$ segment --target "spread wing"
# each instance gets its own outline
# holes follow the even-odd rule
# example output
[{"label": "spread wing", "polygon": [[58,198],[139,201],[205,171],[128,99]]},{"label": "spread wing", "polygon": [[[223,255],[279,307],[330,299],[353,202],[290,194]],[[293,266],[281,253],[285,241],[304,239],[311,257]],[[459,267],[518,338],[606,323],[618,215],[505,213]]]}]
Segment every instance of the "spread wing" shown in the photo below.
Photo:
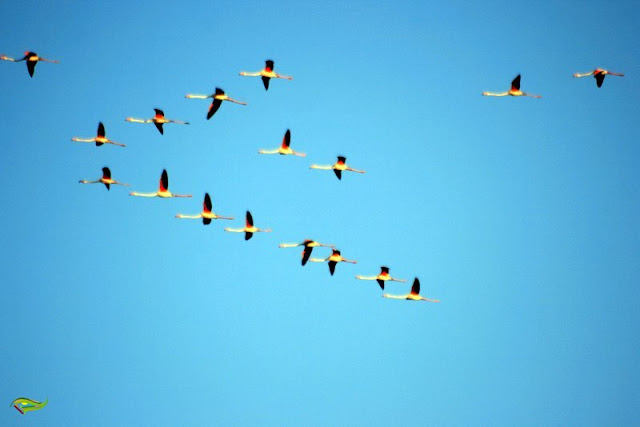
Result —
[{"label": "spread wing", "polygon": [[411,290],[411,293],[417,295],[419,295],[420,291],[420,282],[418,278],[416,277],[414,280]]},{"label": "spread wing", "polygon": [[210,197],[208,193],[205,193],[205,196],[203,204],[203,210],[206,212],[210,213],[212,210],[212,205]]},{"label": "spread wing", "polygon": [[290,144],[291,134],[289,129],[287,129],[282,142],[282,148],[289,148]]},{"label": "spread wing", "polygon": [[35,70],[35,67],[37,63],[37,61],[31,61],[27,60],[26,63],[30,77],[34,77],[33,76]]},{"label": "spread wing", "polygon": [[307,262],[309,259],[312,252],[313,248],[308,246],[305,246],[302,253],[302,259],[301,264],[304,266]]},{"label": "spread wing", "polygon": [[329,266],[330,274],[332,275],[334,274],[337,263],[336,261],[329,261]]},{"label": "spread wing", "polygon": [[512,90],[520,90],[521,75],[520,74],[516,76],[512,82]]},{"label": "spread wing", "polygon": [[168,175],[166,170],[163,170],[159,183],[160,191],[167,191],[168,189],[169,184]]},{"label": "spread wing", "polygon": [[207,115],[207,120],[211,118],[218,110],[220,107],[222,103],[222,101],[218,99],[214,99],[212,103],[209,108]]}]

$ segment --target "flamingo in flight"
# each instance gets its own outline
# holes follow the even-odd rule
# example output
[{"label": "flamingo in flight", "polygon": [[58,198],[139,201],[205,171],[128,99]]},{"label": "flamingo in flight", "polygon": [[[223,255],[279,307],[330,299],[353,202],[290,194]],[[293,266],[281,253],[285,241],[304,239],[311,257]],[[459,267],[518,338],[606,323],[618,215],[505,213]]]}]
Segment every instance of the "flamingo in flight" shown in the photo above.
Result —
[{"label": "flamingo in flight", "polygon": [[624,74],[611,72],[607,70],[597,68],[591,72],[585,73],[577,73],[573,74],[573,77],[584,77],[594,75],[592,76],[596,79],[597,87],[601,87],[603,83],[604,79],[606,75],[620,76],[624,76]]},{"label": "flamingo in flight", "polygon": [[225,94],[224,90],[220,88],[216,88],[214,93],[210,95],[187,94],[184,98],[195,99],[203,99],[212,98],[213,101],[209,108],[207,115],[207,120],[209,120],[217,111],[220,107],[223,101],[229,101],[237,104],[244,105],[248,104],[231,98]]},{"label": "flamingo in flight", "polygon": [[328,262],[330,274],[334,276],[335,269],[338,262],[345,262],[355,264],[357,263],[357,261],[351,260],[346,259],[341,256],[341,252],[336,249],[332,249],[332,255],[325,259],[311,258],[310,261],[313,262]]},{"label": "flamingo in flight", "polygon": [[294,155],[302,157],[306,157],[305,153],[296,152],[290,148],[290,144],[291,134],[288,128],[284,136],[280,147],[275,149],[270,150],[260,149],[258,152],[261,154],[273,154],[290,155]]},{"label": "flamingo in flight", "polygon": [[11,61],[15,62],[26,61],[27,68],[29,73],[30,77],[34,77],[33,76],[37,62],[41,61],[43,62],[58,63],[60,62],[56,60],[52,60],[44,58],[38,56],[35,52],[25,51],[24,57],[16,60],[5,56],[2,57],[2,59]]},{"label": "flamingo in flight", "polygon": [[312,169],[329,170],[333,170],[337,178],[341,180],[342,175],[342,171],[348,171],[360,173],[365,173],[365,170],[357,170],[352,168],[346,164],[346,157],[342,156],[338,156],[336,164],[330,165],[317,165],[313,164],[309,167]]},{"label": "flamingo in flight", "polygon": [[399,299],[403,299],[417,301],[421,300],[430,302],[439,303],[440,300],[431,299],[423,297],[419,295],[420,291],[420,283],[417,277],[414,280],[410,293],[405,295],[397,295],[383,294],[382,297],[386,298]]},{"label": "flamingo in flight", "polygon": [[265,60],[265,68],[259,71],[255,72],[240,72],[239,75],[244,76],[261,76],[262,80],[265,90],[269,90],[269,83],[271,78],[280,78],[290,80],[294,78],[290,76],[281,75],[274,72],[274,60]]},{"label": "flamingo in flight", "polygon": [[511,89],[509,91],[500,93],[484,92],[481,94],[484,96],[498,96],[498,97],[510,95],[511,96],[526,96],[536,98],[541,98],[541,96],[529,94],[521,91],[520,88],[521,75],[519,73],[513,80],[511,85]]},{"label": "flamingo in flight", "polygon": [[364,280],[376,280],[382,290],[384,290],[384,282],[387,281],[406,282],[406,279],[398,279],[394,278],[389,275],[389,268],[385,266],[381,266],[381,271],[379,275],[375,276],[367,276],[357,275],[355,279]]},{"label": "flamingo in flight", "polygon": [[334,245],[329,245],[320,243],[310,239],[306,239],[301,243],[283,243],[279,244],[279,248],[290,248],[294,247],[305,246],[301,254],[302,259],[301,263],[303,267],[309,259],[311,254],[314,247],[329,247],[334,248]]},{"label": "flamingo in flight", "polygon": [[246,211],[246,224],[244,228],[226,228],[223,230],[230,232],[245,232],[245,240],[252,239],[253,233],[260,232],[271,232],[271,229],[260,229],[254,226],[253,218],[250,211]]},{"label": "flamingo in flight", "polygon": [[110,170],[107,166],[102,168],[103,175],[100,179],[93,181],[84,180],[80,180],[79,183],[85,184],[102,183],[106,186],[107,190],[110,190],[110,185],[112,184],[116,185],[129,186],[129,184],[119,182],[112,179]]},{"label": "flamingo in flight", "polygon": [[100,146],[104,144],[111,144],[116,145],[121,147],[125,147],[125,145],[108,139],[106,136],[105,128],[102,122],[99,123],[97,131],[97,136],[93,138],[83,138],[73,137],[71,141],[82,142],[95,142],[96,146]]},{"label": "flamingo in flight", "polygon": [[159,182],[159,188],[157,192],[153,193],[145,193],[131,192],[130,194],[131,196],[146,197],[158,197],[165,198],[182,197],[186,197],[190,198],[193,195],[186,195],[174,194],[169,191],[169,181],[167,171],[163,169]]},{"label": "flamingo in flight", "polygon": [[196,219],[201,218],[204,225],[210,224],[213,219],[219,219],[232,220],[236,218],[222,216],[215,214],[212,210],[212,206],[211,199],[209,193],[205,193],[203,205],[203,210],[200,214],[194,215],[189,215],[177,214],[176,217],[177,218]]},{"label": "flamingo in flight", "polygon": [[167,123],[171,123],[188,125],[189,122],[174,120],[166,119],[163,111],[154,107],[155,114],[156,113],[154,117],[150,119],[140,119],[129,117],[125,119],[127,122],[140,123],[154,123],[160,134],[164,134],[163,128],[163,124]]}]

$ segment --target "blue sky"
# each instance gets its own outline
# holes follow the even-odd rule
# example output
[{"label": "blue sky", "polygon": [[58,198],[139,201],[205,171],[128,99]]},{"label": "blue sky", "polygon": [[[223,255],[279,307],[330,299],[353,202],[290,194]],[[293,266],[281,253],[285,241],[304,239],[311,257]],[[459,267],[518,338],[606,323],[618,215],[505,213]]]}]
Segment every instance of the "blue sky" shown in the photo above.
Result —
[{"label": "blue sky", "polygon": [[[39,63],[31,79],[23,63],[0,62],[2,150],[0,176],[3,187],[0,240],[2,267],[0,394],[8,406],[0,414],[0,425],[630,425],[640,417],[638,310],[640,263],[637,117],[639,100],[638,2],[484,3],[360,2],[115,2],[3,3],[2,53],[18,58],[27,49],[62,63]],[[442,300],[437,304],[383,299],[375,282],[356,281],[355,274],[374,275],[385,264],[396,277],[421,280],[423,295]],[[299,249],[278,249],[278,244],[307,238],[334,244],[357,265],[340,264],[332,278],[323,264],[300,266]],[[194,194],[192,199],[145,199],[128,197],[128,190],[153,191],[166,167],[173,192]],[[198,213],[205,192],[210,192],[215,211],[238,219],[210,224],[173,218],[178,213]],[[210,121],[205,120],[209,101],[184,99],[186,93],[212,93],[217,86],[248,106],[225,103]],[[161,107],[169,118],[191,121],[190,126],[166,125],[163,137],[152,126],[124,122],[126,116],[149,118]],[[295,76],[293,81],[274,80],[266,93],[259,78],[238,77],[238,72],[259,70],[271,58],[280,73]],[[309,170],[310,163],[331,164],[339,154],[367,174],[345,174],[340,182],[328,171]],[[250,209],[258,226],[273,229],[248,241],[222,228],[242,226],[245,211]],[[101,120],[110,138],[128,145],[124,148],[70,142],[72,136],[92,136]],[[277,147],[286,129],[292,129],[292,147],[308,157],[258,155],[257,149]],[[519,72],[523,90],[544,98],[485,98],[480,92],[506,90]],[[97,179],[104,165],[131,188],[78,185],[78,179]],[[22,416],[8,404],[19,396],[50,401],[46,408]],[[593,78],[573,79],[571,75],[598,67],[626,74],[623,78],[609,76],[599,90]],[[390,283],[389,293],[408,293],[410,284]],[[318,247],[313,256],[329,255]]]}]

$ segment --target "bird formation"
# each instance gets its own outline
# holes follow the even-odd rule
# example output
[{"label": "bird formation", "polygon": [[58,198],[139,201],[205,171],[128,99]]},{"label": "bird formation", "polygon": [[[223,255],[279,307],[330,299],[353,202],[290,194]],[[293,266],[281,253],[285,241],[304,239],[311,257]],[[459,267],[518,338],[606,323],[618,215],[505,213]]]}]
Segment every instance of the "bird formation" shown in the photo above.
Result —
[{"label": "bird formation", "polygon": [[[334,275],[338,263],[357,264],[355,260],[344,258],[334,244],[322,244],[314,240],[307,239],[300,243],[280,243],[279,248],[303,247],[301,255],[301,265],[305,266],[308,261],[319,263],[328,262],[330,276]],[[209,95],[188,94],[184,97],[188,99],[212,99],[206,115],[207,120],[211,119],[219,109],[224,101],[244,105],[248,104],[229,97],[222,88],[216,87],[215,92]],[[151,193],[131,192],[130,196],[145,197],[176,198],[191,198],[192,194],[174,194],[169,189],[169,178],[167,170],[162,170],[157,191]],[[206,226],[216,219],[232,220],[236,218],[214,214],[210,194],[205,192],[202,212],[193,215],[177,214],[175,218],[186,219],[201,219]],[[261,77],[265,90],[269,90],[270,79],[279,79],[292,80],[293,77],[279,74],[274,71],[274,60],[265,60],[265,66],[262,70],[254,72],[239,72],[240,76],[250,76]],[[189,125],[186,121],[167,119],[162,109],[154,108],[155,114],[152,118],[146,119],[126,117],[126,122],[147,124],[153,123],[162,136],[164,133],[163,124],[176,124]],[[340,154],[333,165],[323,165],[311,164],[310,169],[325,170],[332,170],[338,179],[342,180],[342,172],[346,171],[364,174],[366,171],[353,168],[346,163],[346,157]],[[274,149],[259,149],[258,154],[275,154],[305,157],[306,153],[296,152],[291,147],[291,131],[287,128],[280,146]],[[38,56],[35,52],[27,51],[21,59],[15,59],[0,54],[0,60],[15,62],[26,61],[28,73],[33,78],[36,64],[40,62],[60,63]],[[250,240],[254,233],[273,231],[255,226],[252,214],[247,210],[245,216],[245,226],[241,228],[223,228],[226,232],[243,233],[245,240]],[[376,281],[384,292],[386,282],[405,282],[407,280],[391,277],[389,267],[381,265],[379,274],[370,276],[356,275],[355,279],[362,280]],[[537,98],[542,96],[526,93],[521,90],[521,75],[519,74],[511,81],[511,88],[504,92],[482,92],[482,96],[523,96]],[[107,144],[125,147],[124,144],[107,139],[104,124],[100,121],[95,138],[83,138],[73,137],[72,141],[94,143],[97,147]],[[409,294],[401,295],[381,294],[385,298],[418,301],[438,302],[440,301],[420,296],[420,280],[415,277]],[[113,179],[109,167],[104,166],[102,178],[92,181],[80,179],[79,183],[86,184],[102,183],[109,191],[111,185],[130,186]],[[581,77],[592,76],[596,79],[597,87],[601,87],[606,75],[624,76],[621,74],[598,68],[588,73],[576,73],[572,77]],[[311,258],[313,248],[326,247],[331,249],[331,254],[323,258]]]}]

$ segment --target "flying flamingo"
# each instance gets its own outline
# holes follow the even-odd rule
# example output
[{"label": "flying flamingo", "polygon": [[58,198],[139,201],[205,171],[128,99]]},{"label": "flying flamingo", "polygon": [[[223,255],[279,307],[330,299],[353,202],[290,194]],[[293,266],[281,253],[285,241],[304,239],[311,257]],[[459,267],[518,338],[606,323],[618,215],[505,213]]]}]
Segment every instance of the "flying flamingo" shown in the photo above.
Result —
[{"label": "flying flamingo", "polygon": [[254,233],[259,232],[271,232],[271,229],[260,229],[254,226],[253,218],[250,211],[246,211],[246,224],[244,228],[234,229],[236,228],[226,228],[223,230],[230,232],[245,232],[245,240],[250,240]]},{"label": "flying flamingo", "polygon": [[319,165],[311,164],[310,169],[333,170],[338,179],[341,180],[342,175],[342,171],[350,171],[360,173],[365,173],[365,170],[357,170],[350,167],[346,164],[346,157],[342,156],[337,156],[337,162],[333,165]]},{"label": "flying flamingo", "polygon": [[89,139],[73,137],[71,141],[82,142],[95,142],[96,146],[100,146],[104,144],[111,144],[123,147],[126,145],[110,140],[106,137],[105,128],[102,122],[99,122],[97,132],[97,136]]},{"label": "flying flamingo", "polygon": [[340,251],[336,249],[332,249],[332,255],[325,259],[311,258],[310,261],[313,262],[328,262],[330,274],[333,275],[335,271],[336,266],[338,262],[345,262],[355,264],[357,263],[357,261],[351,260],[346,259],[342,257]]},{"label": "flying flamingo", "polygon": [[418,278],[416,277],[414,280],[410,293],[406,295],[397,295],[383,294],[382,297],[386,298],[411,300],[418,301],[422,300],[425,301],[437,303],[441,300],[430,299],[423,297],[419,295],[420,291],[420,283]]},{"label": "flying flamingo", "polygon": [[296,155],[302,157],[306,157],[305,153],[296,152],[290,148],[290,144],[291,134],[288,128],[283,138],[281,146],[278,148],[271,150],[260,149],[259,152],[261,154],[271,154],[292,155]]},{"label": "flying flamingo", "polygon": [[498,96],[498,97],[510,95],[511,96],[527,96],[537,98],[541,98],[541,96],[537,95],[528,94],[521,91],[520,88],[521,75],[519,74],[513,79],[510,90],[506,92],[499,93],[485,92],[482,93],[483,96]]},{"label": "flying flamingo", "polygon": [[384,289],[384,282],[387,281],[406,282],[406,279],[398,279],[394,278],[389,275],[389,268],[385,266],[381,266],[381,271],[379,275],[375,276],[365,276],[357,275],[355,279],[364,280],[376,280],[383,291]]},{"label": "flying flamingo", "polygon": [[195,99],[202,99],[213,98],[213,101],[209,108],[207,115],[207,120],[209,120],[217,111],[220,107],[223,101],[229,101],[237,104],[244,105],[248,104],[231,98],[226,95],[224,91],[220,88],[216,88],[214,93],[210,95],[187,94],[184,98]]},{"label": "flying flamingo", "polygon": [[603,69],[598,68],[588,73],[575,73],[572,77],[584,77],[594,75],[592,76],[596,79],[597,87],[601,87],[603,83],[604,79],[607,74],[615,76],[624,76],[624,74],[611,72]]},{"label": "flying flamingo", "polygon": [[163,198],[184,197],[192,197],[192,195],[184,195],[174,194],[169,191],[169,181],[167,171],[163,170],[159,183],[159,188],[157,192],[153,193],[145,193],[131,192],[130,195],[132,196],[147,197],[159,197]]},{"label": "flying flamingo", "polygon": [[102,183],[106,186],[107,190],[110,190],[110,184],[118,185],[129,186],[129,184],[118,182],[111,178],[111,170],[107,167],[103,167],[102,170],[103,174],[102,178],[94,181],[80,180],[79,183],[85,184]]},{"label": "flying flamingo", "polygon": [[303,267],[309,259],[311,254],[314,247],[329,247],[334,248],[334,245],[330,245],[324,244],[314,241],[310,239],[306,239],[301,243],[285,243],[279,244],[279,248],[289,248],[294,247],[305,246],[301,254],[302,258],[301,263]]},{"label": "flying flamingo", "polygon": [[51,60],[44,58],[38,56],[35,52],[25,51],[25,57],[16,60],[6,57],[1,58],[7,60],[11,60],[14,62],[26,61],[27,68],[29,73],[30,77],[33,77],[35,67],[38,61],[48,62],[53,63],[60,63],[56,60]]},{"label": "flying flamingo", "polygon": [[290,80],[294,78],[290,76],[280,75],[274,72],[274,61],[270,60],[265,60],[265,68],[259,71],[255,72],[240,72],[239,75],[244,76],[261,76],[263,84],[267,91],[269,87],[269,83],[271,78],[280,78]]},{"label": "flying flamingo", "polygon": [[203,210],[200,214],[196,215],[189,215],[177,214],[175,218],[180,218],[195,219],[202,218],[203,224],[207,225],[211,223],[212,219],[221,219],[232,220],[236,218],[231,217],[227,217],[218,215],[212,212],[212,205],[210,197],[208,193],[205,193],[203,205]]},{"label": "flying flamingo", "polygon": [[163,128],[163,124],[167,123],[184,124],[188,126],[189,122],[174,120],[166,119],[163,111],[159,109],[154,109],[155,113],[156,113],[154,117],[150,119],[140,119],[129,117],[128,116],[125,120],[129,122],[138,123],[153,123],[161,134],[164,134]]}]

